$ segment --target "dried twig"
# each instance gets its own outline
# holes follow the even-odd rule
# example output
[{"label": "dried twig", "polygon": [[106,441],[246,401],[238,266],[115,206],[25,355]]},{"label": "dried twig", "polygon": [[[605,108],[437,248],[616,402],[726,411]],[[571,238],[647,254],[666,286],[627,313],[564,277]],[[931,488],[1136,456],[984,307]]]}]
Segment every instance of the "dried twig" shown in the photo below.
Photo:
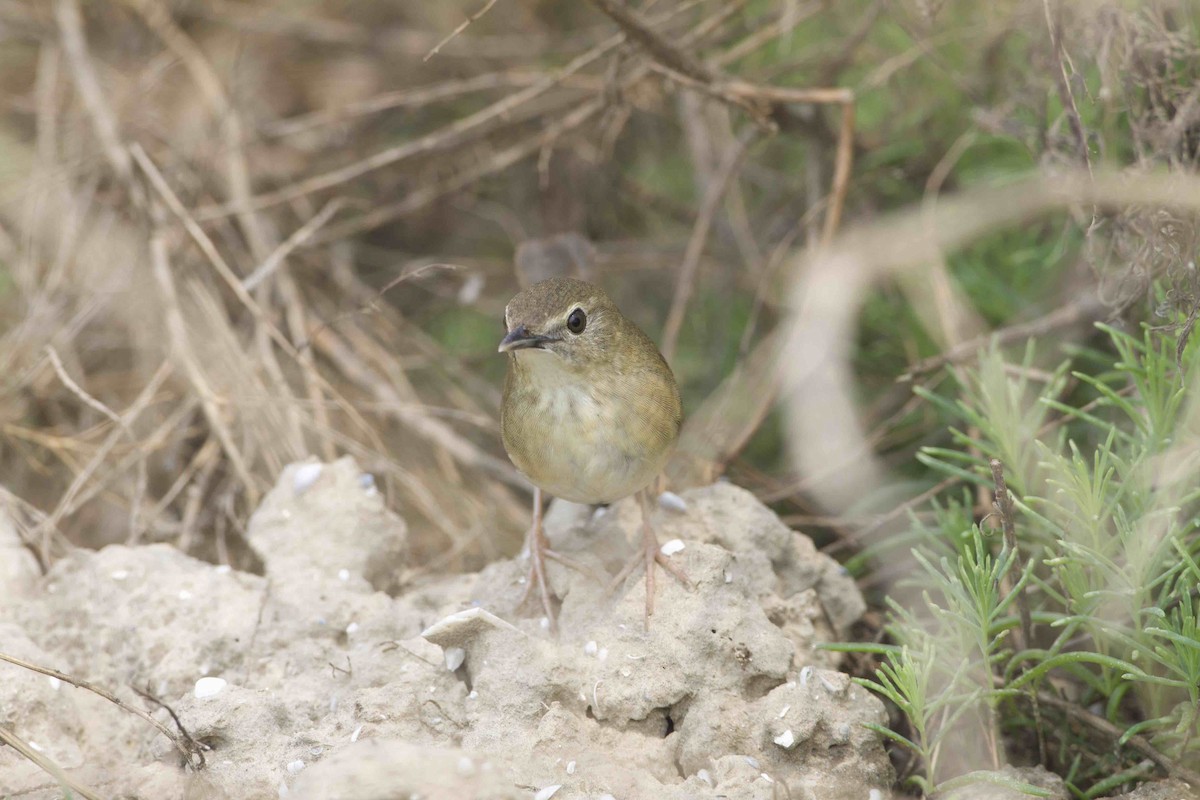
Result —
[{"label": "dried twig", "polygon": [[72,778],[56,763],[35,749],[31,745],[8,728],[0,726],[0,742],[9,746],[54,778],[60,788],[66,787],[78,793],[87,800],[102,800],[102,796],[85,785]]},{"label": "dried twig", "polygon": [[909,382],[922,375],[935,371],[948,364],[956,364],[976,358],[981,351],[991,343],[1004,345],[1044,335],[1060,328],[1101,320],[1110,310],[1099,298],[1090,295],[1071,301],[1046,315],[1030,321],[1016,324],[961,342],[941,354],[923,359],[915,364],[906,372],[897,377],[897,382]]},{"label": "dried twig", "polygon": [[0,652],[0,660],[28,670],[42,674],[94,693],[115,705],[119,708],[142,719],[154,727],[171,741],[183,756],[187,764],[194,769],[202,769],[205,765],[203,752],[211,748],[189,736],[177,734],[145,711],[129,705],[110,692],[91,683],[51,668],[41,666]]},{"label": "dried twig", "polygon": [[693,291],[698,267],[714,219],[722,201],[752,143],[758,134],[754,128],[748,128],[727,150],[708,188],[686,249],[683,261],[680,267],[673,301],[665,323],[662,338],[662,353],[668,361],[672,360],[688,302]]},{"label": "dried twig", "polygon": [[452,31],[441,40],[423,57],[422,61],[425,62],[437,55],[444,46],[464,31],[469,26],[486,14],[495,4],[498,0],[486,0],[486,4],[477,11],[469,16]]},{"label": "dried twig", "polygon": [[[259,210],[336,186],[387,166],[392,166],[415,157],[448,150],[463,144],[485,131],[487,126],[499,120],[504,120],[509,112],[554,88],[560,81],[593,63],[618,46],[625,37],[618,35],[609,38],[576,58],[556,72],[525,88],[427,135],[384,150],[351,164],[250,199],[244,207],[248,210]],[[198,209],[194,215],[197,220],[204,221],[222,217],[239,210],[231,204]]]},{"label": "dried twig", "polygon": [[[1014,585],[1019,584],[1025,568],[1016,537],[1013,502],[1005,480],[1002,461],[993,458],[989,462],[994,484],[994,505],[1000,516],[1006,548],[1013,554],[1013,563],[1010,572]],[[1021,622],[1022,646],[1027,648],[1033,646],[1034,634],[1032,619],[1027,597],[1024,591],[1019,591],[1016,601]]]}]

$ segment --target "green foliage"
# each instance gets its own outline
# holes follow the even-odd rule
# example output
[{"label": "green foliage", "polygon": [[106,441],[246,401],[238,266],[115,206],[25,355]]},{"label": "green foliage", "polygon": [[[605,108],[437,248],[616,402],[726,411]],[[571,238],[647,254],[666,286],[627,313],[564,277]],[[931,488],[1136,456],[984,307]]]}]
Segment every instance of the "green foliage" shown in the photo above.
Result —
[{"label": "green foliage", "polygon": [[[1200,464],[1195,434],[1200,422],[1200,348],[1193,340],[1181,348],[1176,334],[1145,329],[1138,335],[1102,325],[1117,357],[1110,369],[1071,372],[1066,362],[1048,373],[1035,370],[1032,343],[1017,364],[1008,364],[996,348],[983,353],[977,368],[955,371],[951,390],[923,395],[959,424],[950,431],[954,447],[925,447],[919,457],[929,468],[980,488],[994,485],[988,461],[1001,460],[1016,510],[1015,526],[1021,560],[974,519],[969,493],[940,502],[907,535],[918,577],[893,591],[889,631],[900,646],[888,650],[874,680],[863,683],[898,706],[913,734],[884,734],[916,755],[924,769],[911,780],[925,793],[947,789],[960,778],[942,768],[944,753],[968,729],[992,752],[1002,731],[1015,743],[1040,739],[1078,797],[1093,797],[1146,775],[1140,754],[1126,747],[1135,735],[1178,764],[1195,764],[1200,758],[1200,494],[1195,478]],[[1092,708],[1125,736],[1097,744],[1097,726],[1086,736]],[[1032,642],[1021,636],[1017,600],[1027,601],[1035,628]],[[1071,382],[1086,388],[1091,400],[1082,406],[1064,401]],[[1074,716],[1052,701],[1065,686],[1077,697]]]}]

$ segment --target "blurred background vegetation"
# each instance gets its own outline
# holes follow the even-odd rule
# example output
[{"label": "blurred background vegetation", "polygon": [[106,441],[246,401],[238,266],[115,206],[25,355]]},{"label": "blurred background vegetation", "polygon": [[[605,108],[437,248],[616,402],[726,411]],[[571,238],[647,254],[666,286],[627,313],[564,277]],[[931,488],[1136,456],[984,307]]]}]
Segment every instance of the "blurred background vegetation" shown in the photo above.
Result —
[{"label": "blurred background vegetation", "polygon": [[[1027,172],[1194,173],[1200,144],[1198,5],[1187,0],[1064,2],[1057,0],[647,0],[632,6],[652,45],[595,3],[323,0],[6,0],[0,3],[0,90],[5,100],[0,145],[0,477],[5,503],[44,564],[74,545],[167,541],[201,558],[255,568],[239,532],[284,463],[309,456],[355,455],[412,528],[413,562],[398,587],[437,571],[470,569],[516,550],[528,518],[528,492],[499,447],[497,408],[505,361],[496,354],[504,304],[519,289],[514,254],[557,244],[659,342],[673,304],[684,310],[671,360],[693,416],[786,318],[786,289],[825,234],[844,118],[841,104],[774,101],[730,86],[849,90],[854,114],[842,225],[866,225],[895,209],[934,204],[972,187],[1002,185]],[[876,453],[909,492],[847,512],[821,507],[785,455],[783,419],[770,406],[740,415],[710,470],[749,488],[855,570],[879,603],[895,576],[873,569],[861,529],[911,513],[925,526],[893,541],[908,543],[945,516],[927,501],[963,493],[932,452],[970,445],[950,432],[962,413],[931,398],[956,394],[977,348],[953,349],[995,329],[1020,358],[1031,334],[1043,342],[1024,372],[1046,387],[1064,357],[1094,373],[1110,369],[1118,354],[1096,320],[1130,332],[1149,321],[1184,348],[1197,312],[1195,219],[1163,207],[1098,210],[1080,205],[995,231],[931,266],[927,277],[887,279],[873,287],[860,314],[853,358],[859,412]],[[1096,401],[1096,386],[1067,376],[1051,398],[1070,409]],[[958,521],[968,528],[993,512],[986,485],[966,494]],[[862,635],[884,637],[879,620]]]}]

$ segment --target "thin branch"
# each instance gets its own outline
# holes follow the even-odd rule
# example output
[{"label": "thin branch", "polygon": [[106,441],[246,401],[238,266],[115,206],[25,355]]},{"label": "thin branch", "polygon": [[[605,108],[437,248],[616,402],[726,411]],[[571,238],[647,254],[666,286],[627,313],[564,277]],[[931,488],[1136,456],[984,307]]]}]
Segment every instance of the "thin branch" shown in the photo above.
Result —
[{"label": "thin branch", "polygon": [[757,135],[757,129],[748,129],[728,148],[706,193],[680,267],[673,301],[664,326],[661,349],[664,357],[669,363],[674,355],[678,337],[690,298],[693,293],[697,269],[706,244],[711,227],[721,203],[753,141]]},{"label": "thin branch", "polygon": [[1092,713],[1075,702],[1064,700],[1045,692],[1039,692],[1037,696],[1040,703],[1064,711],[1067,715],[1110,737],[1115,745],[1122,741],[1148,758],[1170,775],[1186,782],[1195,787],[1200,786],[1200,773],[1185,766],[1177,760],[1168,757],[1159,751],[1146,739],[1139,735],[1128,736],[1126,731],[1102,717]]},{"label": "thin branch", "polygon": [[423,58],[422,61],[426,62],[439,53],[443,46],[444,46],[460,34],[469,26],[486,14],[495,4],[498,0],[487,0],[484,6],[476,12],[469,16],[452,31],[435,45]]},{"label": "thin branch", "polygon": [[711,84],[716,80],[717,74],[693,56],[667,41],[636,13],[623,4],[614,0],[591,0],[592,4],[613,20],[628,37],[640,45],[659,63],[694,80]]},{"label": "thin branch", "polygon": [[1044,335],[1060,328],[1082,323],[1090,323],[1103,318],[1109,309],[1102,301],[1092,294],[1081,299],[1077,299],[1037,319],[1009,326],[993,332],[981,335],[960,343],[940,354],[919,361],[895,379],[899,383],[912,381],[917,377],[932,372],[948,364],[955,364],[976,358],[981,349],[993,342],[1004,345]]},{"label": "thin branch", "polygon": [[344,198],[334,198],[283,242],[248,276],[241,282],[246,291],[252,291],[275,272],[291,252],[300,247],[306,242],[336,214],[345,204]]},{"label": "thin branch", "polygon": [[342,184],[387,166],[392,166],[421,155],[444,151],[465,143],[484,131],[488,124],[505,118],[510,111],[550,90],[562,80],[596,61],[621,44],[624,39],[624,35],[615,35],[574,59],[565,66],[528,87],[420,138],[386,149],[354,163],[312,177],[280,189],[250,198],[244,209],[230,204],[198,209],[194,217],[202,222],[244,210],[258,210],[276,205]]},{"label": "thin branch", "polygon": [[[110,692],[91,683],[71,676],[60,671],[31,663],[0,652],[0,660],[28,670],[52,677],[74,686],[94,693],[115,705],[119,708],[142,719],[154,727],[171,741],[184,757],[186,762],[194,769],[202,769],[205,765],[203,751],[210,749],[207,745],[191,738],[178,735],[145,711],[129,705]],[[198,758],[198,762],[194,762],[192,758]]]},{"label": "thin branch", "polygon": [[0,743],[6,744],[54,778],[60,788],[64,786],[78,793],[87,800],[102,800],[101,795],[67,775],[61,766],[33,748],[30,744],[21,738],[14,732],[8,728],[0,726]]}]

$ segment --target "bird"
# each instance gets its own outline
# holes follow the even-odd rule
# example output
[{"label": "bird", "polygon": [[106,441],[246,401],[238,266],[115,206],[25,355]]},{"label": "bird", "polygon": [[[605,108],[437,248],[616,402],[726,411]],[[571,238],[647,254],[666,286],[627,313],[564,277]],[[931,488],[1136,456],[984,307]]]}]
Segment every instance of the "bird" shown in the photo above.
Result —
[{"label": "bird", "polygon": [[526,544],[530,562],[525,600],[536,585],[550,626],[556,631],[556,618],[546,581],[545,563],[548,558],[580,570],[578,563],[548,548],[542,521],[543,493],[581,504],[606,504],[637,494],[643,514],[641,552],[614,577],[609,589],[617,588],[639,565],[646,568],[645,627],[654,611],[655,563],[690,588],[687,574],[662,553],[650,519],[650,491],[675,447],[682,423],[682,405],[675,377],[656,345],[598,286],[575,278],[553,277],[529,286],[513,297],[505,309],[505,334],[497,349],[509,357],[500,410],[501,439],[512,462],[534,487],[533,518]]}]

